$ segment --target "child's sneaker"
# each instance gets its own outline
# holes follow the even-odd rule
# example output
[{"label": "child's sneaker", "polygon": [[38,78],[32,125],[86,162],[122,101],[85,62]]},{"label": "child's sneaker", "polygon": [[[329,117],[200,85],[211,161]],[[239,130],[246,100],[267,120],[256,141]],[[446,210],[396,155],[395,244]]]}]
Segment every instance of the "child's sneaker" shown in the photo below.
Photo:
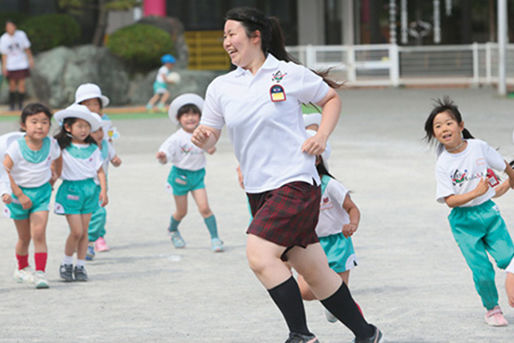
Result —
[{"label": "child's sneaker", "polygon": [[170,231],[171,240],[174,247],[179,249],[185,247],[185,242],[181,236],[179,231],[177,230],[175,231]]},{"label": "child's sneaker", "polygon": [[33,276],[34,280],[35,288],[38,289],[42,289],[49,288],[49,285],[47,280],[46,275],[43,271],[36,271]]},{"label": "child's sneaker", "polygon": [[20,270],[21,269],[16,269],[14,273],[14,279],[19,283],[32,283],[34,279],[33,278],[33,272],[30,266],[28,266],[24,268]]},{"label": "child's sneaker", "polygon": [[98,252],[102,252],[109,251],[109,248],[105,241],[106,240],[102,237],[99,237],[95,243],[95,250]]},{"label": "child's sneaker", "polygon": [[163,103],[159,103],[158,106],[157,105],[159,111],[162,112],[166,112],[165,104]]},{"label": "child's sneaker", "polygon": [[355,338],[354,343],[382,343],[383,341],[383,336],[381,332],[378,328],[374,327],[375,332],[373,336],[367,338],[361,339]]},{"label": "child's sneaker", "polygon": [[154,111],[153,110],[153,106],[149,103],[147,103],[146,106],[146,110],[150,112]]},{"label": "child's sneaker", "polygon": [[75,266],[74,271],[74,275],[75,281],[87,281],[88,279],[88,277],[86,269],[84,266]]},{"label": "child's sneaker", "polygon": [[331,312],[326,309],[324,309],[325,316],[328,322],[333,323],[337,322],[338,320]]},{"label": "child's sneaker", "polygon": [[88,261],[92,261],[93,260],[95,256],[95,252],[94,243],[90,243],[88,246],[85,259]]},{"label": "child's sneaker", "polygon": [[73,265],[71,264],[61,264],[59,269],[60,275],[60,276],[65,282],[69,282],[73,281]]},{"label": "child's sneaker", "polygon": [[485,321],[488,325],[496,327],[507,326],[508,322],[503,315],[503,314],[499,306],[495,306],[493,309],[488,311],[485,316]]},{"label": "child's sneaker", "polygon": [[296,333],[290,333],[288,338],[285,343],[319,343],[319,340],[312,334],[307,335]]},{"label": "child's sneaker", "polygon": [[222,252],[224,251],[223,242],[218,238],[212,238],[211,241],[211,250],[214,252]]}]

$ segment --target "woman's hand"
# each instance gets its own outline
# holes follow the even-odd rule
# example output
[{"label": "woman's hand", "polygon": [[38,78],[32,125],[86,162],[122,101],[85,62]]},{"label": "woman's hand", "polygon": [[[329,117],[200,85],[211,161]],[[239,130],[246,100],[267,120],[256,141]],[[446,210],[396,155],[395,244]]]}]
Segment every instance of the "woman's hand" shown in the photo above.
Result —
[{"label": "woman's hand", "polygon": [[304,152],[310,155],[321,155],[325,150],[328,137],[321,135],[318,131],[314,136],[310,137],[306,140],[305,141],[302,146],[302,152]]}]

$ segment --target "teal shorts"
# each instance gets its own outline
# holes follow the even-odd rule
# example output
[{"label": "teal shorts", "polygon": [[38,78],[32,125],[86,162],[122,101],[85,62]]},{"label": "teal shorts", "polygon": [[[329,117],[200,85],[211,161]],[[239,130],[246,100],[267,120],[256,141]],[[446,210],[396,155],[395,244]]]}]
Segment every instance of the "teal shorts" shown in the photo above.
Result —
[{"label": "teal shorts", "polygon": [[341,273],[351,269],[357,266],[357,262],[351,237],[345,239],[344,234],[340,233],[319,238],[320,243],[326,254],[329,263],[329,267],[338,273]]},{"label": "teal shorts", "polygon": [[99,196],[100,190],[97,186],[92,178],[88,179],[74,181],[64,180],[58,190],[55,201],[55,214],[86,214],[95,212],[99,205]]},{"label": "teal shorts", "polygon": [[172,190],[172,194],[178,196],[186,195],[190,191],[192,191],[205,188],[204,178],[206,173],[204,168],[194,171],[187,170],[183,169],[173,166],[169,174],[167,182],[167,188]]},{"label": "teal shorts", "polygon": [[167,88],[167,84],[163,82],[159,82],[155,81],[153,84],[153,89],[155,94],[160,94],[164,93],[168,91]]},{"label": "teal shorts", "polygon": [[32,202],[32,207],[28,209],[23,209],[17,197],[13,193],[11,203],[6,205],[8,211],[7,215],[11,218],[15,220],[23,220],[29,218],[30,214],[41,211],[49,211],[49,205],[51,197],[52,189],[51,185],[48,183],[46,183],[41,186],[32,188],[26,187],[19,187],[22,191]]}]

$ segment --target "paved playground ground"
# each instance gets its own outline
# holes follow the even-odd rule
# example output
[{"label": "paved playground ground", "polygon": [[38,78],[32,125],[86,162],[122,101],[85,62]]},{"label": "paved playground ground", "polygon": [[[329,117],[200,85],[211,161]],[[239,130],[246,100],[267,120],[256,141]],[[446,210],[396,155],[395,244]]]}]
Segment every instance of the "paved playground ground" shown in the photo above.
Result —
[{"label": "paved playground ground", "polygon": [[[249,219],[245,196],[238,185],[235,170],[237,165],[228,137],[224,132],[215,155],[208,157],[206,184],[211,207],[217,218],[220,234],[226,245],[225,253],[213,254],[209,249],[208,233],[191,198],[188,215],[180,226],[188,248],[181,250],[173,249],[166,232],[174,202],[163,186],[170,168],[155,161],[156,149],[175,129],[166,116],[125,118],[112,115],[113,122],[122,134],[115,147],[123,161],[121,168],[110,168],[107,241],[112,251],[98,254],[87,266],[90,282],[65,284],[59,280],[58,270],[68,230],[65,218],[51,213],[47,231],[49,254],[47,269],[51,289],[41,290],[13,281],[15,230],[11,219],[0,218],[0,342],[171,342],[175,343],[218,342],[284,342],[287,336],[286,325],[267,293],[248,268],[245,255],[245,230]],[[508,307],[504,289],[505,272],[497,272],[500,303],[511,326],[504,328],[489,328],[483,321],[484,310],[474,288],[470,272],[452,237],[447,219],[448,208],[435,202],[434,153],[422,140],[424,122],[431,109],[431,99],[449,94],[460,107],[467,128],[477,137],[498,148],[506,158],[513,159],[514,99],[499,99],[493,89],[390,89],[342,91],[343,115],[331,138],[332,154],[329,163],[331,173],[353,191],[352,197],[361,210],[362,221],[353,239],[360,265],[350,273],[350,288],[368,320],[381,328],[388,342],[404,343],[469,342],[514,343],[514,309]],[[340,324],[327,323],[319,302],[307,302],[306,309],[310,328],[323,343],[351,342],[354,337]],[[514,236],[514,191],[496,200]],[[17,129],[15,120],[1,119],[0,133]]]}]

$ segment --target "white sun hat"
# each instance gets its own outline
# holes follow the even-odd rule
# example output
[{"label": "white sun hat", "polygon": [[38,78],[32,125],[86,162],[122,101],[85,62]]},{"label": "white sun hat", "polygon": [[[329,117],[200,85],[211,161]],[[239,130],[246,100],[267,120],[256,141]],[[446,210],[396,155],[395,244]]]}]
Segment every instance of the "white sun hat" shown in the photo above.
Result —
[{"label": "white sun hat", "polygon": [[[330,156],[331,152],[331,146],[328,140],[324,151],[321,155],[322,159],[323,159],[323,163],[326,169],[328,170],[328,160]],[[309,137],[311,137],[315,135],[317,131],[311,130],[306,130],[306,131]]]},{"label": "white sun hat", "polygon": [[312,113],[310,114],[303,114],[304,124],[305,124],[304,127],[307,127],[314,124],[318,125],[319,128],[321,121],[321,114],[317,113]]},{"label": "white sun hat", "polygon": [[90,111],[86,106],[77,104],[73,104],[62,110],[55,113],[54,116],[55,120],[62,126],[64,119],[69,118],[77,118],[82,119],[86,121],[90,124],[91,128],[91,132],[97,131],[101,126],[101,119],[99,115],[95,113]]},{"label": "white sun hat", "polygon": [[75,93],[75,103],[78,104],[85,100],[97,98],[101,99],[102,104],[102,108],[107,107],[110,102],[109,98],[103,95],[99,86],[95,84],[91,83],[80,84]]},{"label": "white sun hat", "polygon": [[202,97],[196,94],[192,93],[185,93],[175,98],[171,103],[169,107],[168,114],[170,120],[175,123],[178,123],[177,119],[177,115],[178,111],[182,106],[190,104],[196,105],[201,111],[203,107],[204,101]]}]

